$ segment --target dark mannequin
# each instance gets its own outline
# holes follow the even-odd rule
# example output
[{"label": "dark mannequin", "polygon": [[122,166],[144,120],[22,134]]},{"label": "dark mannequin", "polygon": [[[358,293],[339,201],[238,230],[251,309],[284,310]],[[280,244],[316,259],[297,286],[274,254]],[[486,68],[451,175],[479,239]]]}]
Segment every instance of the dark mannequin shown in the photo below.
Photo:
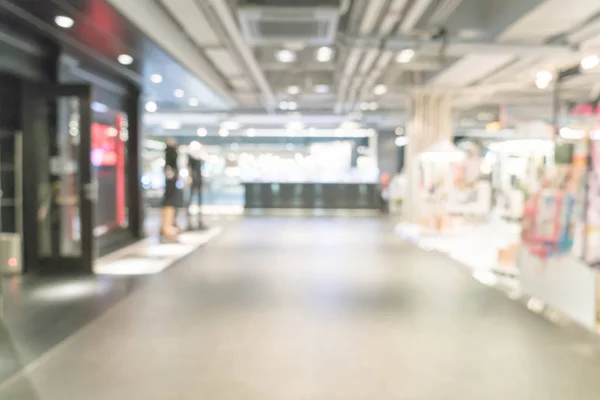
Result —
[{"label": "dark mannequin", "polygon": [[179,177],[177,162],[178,157],[177,144],[172,138],[167,143],[165,154],[165,189],[162,207],[162,216],[161,237],[166,240],[171,241],[176,240],[178,231],[175,225],[175,218],[178,196],[177,182]]},{"label": "dark mannequin", "polygon": [[[205,225],[203,224],[201,216],[202,196],[203,183],[202,170],[203,162],[201,158],[192,154],[188,154],[188,165],[190,181],[190,190],[187,207],[188,213],[188,225],[189,229],[206,229]],[[189,211],[192,204],[197,205],[199,211],[197,215],[191,215]]]}]

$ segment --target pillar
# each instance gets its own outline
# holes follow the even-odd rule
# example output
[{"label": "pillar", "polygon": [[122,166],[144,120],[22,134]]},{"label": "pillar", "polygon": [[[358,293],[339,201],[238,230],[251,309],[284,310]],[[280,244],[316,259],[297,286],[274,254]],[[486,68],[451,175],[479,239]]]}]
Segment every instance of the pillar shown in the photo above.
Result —
[{"label": "pillar", "polygon": [[407,185],[402,214],[405,222],[417,223],[421,214],[420,185],[419,154],[427,150],[437,142],[445,140],[452,140],[453,130],[451,103],[451,98],[449,94],[420,91],[412,94],[407,103],[407,114],[406,134],[409,140],[405,150],[405,166]]}]

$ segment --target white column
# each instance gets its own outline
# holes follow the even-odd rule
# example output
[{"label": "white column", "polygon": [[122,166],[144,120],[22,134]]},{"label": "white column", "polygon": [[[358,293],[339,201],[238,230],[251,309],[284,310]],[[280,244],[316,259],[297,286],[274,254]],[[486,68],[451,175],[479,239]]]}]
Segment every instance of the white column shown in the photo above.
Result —
[{"label": "white column", "polygon": [[407,182],[407,189],[403,209],[403,219],[408,222],[417,223],[420,215],[419,186],[420,175],[418,159],[419,154],[425,151],[438,141],[447,140],[452,140],[453,130],[451,103],[451,96],[447,94],[433,93],[421,91],[414,93],[407,103],[407,110],[408,122],[406,128],[406,134],[409,138],[409,142],[405,150],[405,166]]}]

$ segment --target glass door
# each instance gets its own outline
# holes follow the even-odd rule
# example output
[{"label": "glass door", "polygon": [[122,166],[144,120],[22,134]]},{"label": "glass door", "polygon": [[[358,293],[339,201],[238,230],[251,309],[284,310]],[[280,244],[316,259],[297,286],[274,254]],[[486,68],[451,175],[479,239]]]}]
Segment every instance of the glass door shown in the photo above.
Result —
[{"label": "glass door", "polygon": [[25,84],[23,92],[23,107],[24,111],[23,132],[24,143],[29,143],[24,148],[24,202],[25,206],[24,225],[25,229],[24,240],[25,265],[43,272],[51,270],[65,270],[75,272],[92,272],[95,255],[93,230],[95,205],[97,198],[97,184],[93,178],[91,160],[91,110],[92,88],[88,85],[71,85],[43,86],[35,84]]}]

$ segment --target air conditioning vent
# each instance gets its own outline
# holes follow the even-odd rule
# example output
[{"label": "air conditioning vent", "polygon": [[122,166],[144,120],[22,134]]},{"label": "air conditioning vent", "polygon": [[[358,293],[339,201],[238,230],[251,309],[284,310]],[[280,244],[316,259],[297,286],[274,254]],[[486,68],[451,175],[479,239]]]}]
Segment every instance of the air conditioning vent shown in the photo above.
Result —
[{"label": "air conditioning vent", "polygon": [[326,45],[334,42],[339,20],[339,9],[332,6],[283,7],[244,5],[238,7],[238,15],[241,28],[247,42],[253,45],[269,45],[290,42],[301,42],[311,45]]}]

